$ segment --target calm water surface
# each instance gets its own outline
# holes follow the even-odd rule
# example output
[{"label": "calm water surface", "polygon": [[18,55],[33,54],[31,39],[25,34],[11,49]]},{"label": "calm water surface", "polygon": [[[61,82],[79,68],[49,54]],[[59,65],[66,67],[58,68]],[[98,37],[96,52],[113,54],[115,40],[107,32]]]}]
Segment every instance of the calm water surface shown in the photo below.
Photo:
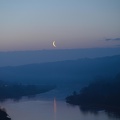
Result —
[{"label": "calm water surface", "polygon": [[[63,98],[66,96],[65,92],[53,91],[47,93],[36,96],[38,97],[32,98],[23,98],[23,99],[19,101],[15,101],[9,100],[5,102],[0,103],[0,106],[5,108],[7,112],[13,120],[120,120],[120,119],[115,117],[116,116],[110,116],[112,115],[108,114],[104,111],[100,111],[97,113],[87,112],[80,110],[79,106],[74,106],[67,104]],[[57,97],[54,97],[55,96]]]},{"label": "calm water surface", "polygon": [[78,106],[72,106],[67,104],[63,101],[41,100],[26,101],[22,100],[23,101],[16,102],[6,101],[8,102],[1,103],[2,107],[5,107],[9,115],[11,116],[12,120],[120,120],[117,118],[111,117],[107,115],[104,111],[101,111],[96,114],[90,113],[91,112],[86,113],[82,112],[79,108]]}]

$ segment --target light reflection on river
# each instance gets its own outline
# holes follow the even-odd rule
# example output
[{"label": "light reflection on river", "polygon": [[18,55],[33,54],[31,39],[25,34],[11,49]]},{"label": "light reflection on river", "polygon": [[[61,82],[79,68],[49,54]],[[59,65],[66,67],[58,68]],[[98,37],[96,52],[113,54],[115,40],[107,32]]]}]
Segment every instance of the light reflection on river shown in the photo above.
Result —
[{"label": "light reflection on river", "polygon": [[7,101],[0,104],[1,105],[6,108],[7,112],[13,120],[117,120],[119,119],[115,118],[109,116],[103,111],[98,112],[98,114],[94,114],[89,112],[85,114],[79,109],[79,106],[72,106],[66,103],[64,102],[66,101],[58,100],[53,98],[53,100],[20,100],[19,102]]}]

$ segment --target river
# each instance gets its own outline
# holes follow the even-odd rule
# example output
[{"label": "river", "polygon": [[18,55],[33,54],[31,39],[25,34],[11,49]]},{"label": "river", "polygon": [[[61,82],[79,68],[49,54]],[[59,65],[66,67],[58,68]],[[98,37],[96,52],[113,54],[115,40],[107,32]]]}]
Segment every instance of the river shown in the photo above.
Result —
[{"label": "river", "polygon": [[55,91],[50,91],[52,92],[45,93],[37,96],[33,98],[30,98],[24,97],[20,100],[18,101],[8,100],[0,103],[0,106],[4,107],[9,115],[12,119],[13,120],[120,120],[120,119],[115,116],[116,115],[111,115],[107,113],[103,110],[96,112],[87,111],[83,111],[78,107],[80,106],[73,106],[66,103],[64,99],[59,99],[63,97],[56,96],[55,92],[58,93]]}]

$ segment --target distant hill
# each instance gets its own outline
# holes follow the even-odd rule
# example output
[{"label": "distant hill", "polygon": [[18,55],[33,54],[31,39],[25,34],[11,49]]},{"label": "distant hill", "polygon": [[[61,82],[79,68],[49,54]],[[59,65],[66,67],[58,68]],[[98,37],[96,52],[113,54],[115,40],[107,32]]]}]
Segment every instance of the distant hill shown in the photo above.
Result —
[{"label": "distant hill", "polygon": [[28,64],[39,63],[43,63],[52,62],[68,60],[73,60],[81,58],[91,58],[102,57],[115,55],[119,55],[120,53],[120,47],[115,47],[117,48],[93,48],[77,49],[62,49],[46,50],[30,51],[21,51],[5,52],[0,52],[0,67],[7,66],[15,66]]},{"label": "distant hill", "polygon": [[48,83],[51,84],[55,83],[57,84],[61,83],[65,83],[67,84],[73,82],[88,82],[92,80],[97,76],[101,75],[102,76],[108,76],[112,77],[116,75],[119,71],[120,73],[120,55],[116,55],[116,56],[103,57],[90,59],[91,58],[87,58],[75,60],[69,60],[57,62],[53,62],[37,64],[31,64],[19,66],[11,67],[1,67],[0,70],[0,78],[1,80],[14,81],[24,83],[36,83],[34,84],[40,83],[44,84]]}]

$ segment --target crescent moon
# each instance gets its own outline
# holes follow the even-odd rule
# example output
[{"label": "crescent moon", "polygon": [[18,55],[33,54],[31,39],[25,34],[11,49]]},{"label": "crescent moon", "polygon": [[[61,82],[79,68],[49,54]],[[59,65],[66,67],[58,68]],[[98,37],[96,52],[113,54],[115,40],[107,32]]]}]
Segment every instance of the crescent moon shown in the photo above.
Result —
[{"label": "crescent moon", "polygon": [[54,40],[53,42],[53,46],[56,47],[55,42]]}]

